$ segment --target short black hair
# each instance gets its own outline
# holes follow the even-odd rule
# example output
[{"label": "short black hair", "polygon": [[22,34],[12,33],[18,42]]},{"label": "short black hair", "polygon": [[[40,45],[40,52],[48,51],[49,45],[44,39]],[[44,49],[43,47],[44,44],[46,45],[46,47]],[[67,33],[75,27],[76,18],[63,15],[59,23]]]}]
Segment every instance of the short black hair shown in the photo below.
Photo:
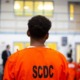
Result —
[{"label": "short black hair", "polygon": [[40,39],[44,37],[48,32],[51,27],[51,21],[44,16],[38,15],[33,17],[29,20],[28,25],[28,29],[30,33],[30,36],[36,39]]}]

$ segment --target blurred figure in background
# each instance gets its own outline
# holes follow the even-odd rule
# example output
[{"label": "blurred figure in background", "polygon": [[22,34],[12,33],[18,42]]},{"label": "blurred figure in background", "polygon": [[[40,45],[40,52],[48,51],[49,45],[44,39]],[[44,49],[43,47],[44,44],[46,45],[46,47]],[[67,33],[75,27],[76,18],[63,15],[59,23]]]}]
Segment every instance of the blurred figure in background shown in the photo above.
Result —
[{"label": "blurred figure in background", "polygon": [[3,67],[3,71],[4,70],[5,64],[8,58],[11,54],[10,49],[10,45],[7,45],[6,48],[7,49],[2,52],[2,56],[3,64],[2,63]]},{"label": "blurred figure in background", "polygon": [[69,43],[67,55],[68,58],[72,58],[72,54],[73,50],[72,49],[72,45],[70,44]]},{"label": "blurred figure in background", "polygon": [[71,58],[69,58],[68,63],[68,80],[76,80],[76,63],[72,61],[74,60]]}]

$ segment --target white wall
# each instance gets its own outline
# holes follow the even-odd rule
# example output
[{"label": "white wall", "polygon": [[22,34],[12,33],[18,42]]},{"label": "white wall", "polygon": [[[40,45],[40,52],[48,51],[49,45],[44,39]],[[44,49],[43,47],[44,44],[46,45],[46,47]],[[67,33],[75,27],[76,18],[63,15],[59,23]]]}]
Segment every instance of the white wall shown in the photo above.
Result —
[{"label": "white wall", "polygon": [[[6,32],[4,31],[9,32],[25,32],[27,28],[27,21],[28,21],[30,17],[28,17],[22,16],[24,17],[20,16],[22,17],[15,16],[14,11],[14,0],[9,0],[9,3],[6,3],[6,0],[1,0],[1,22],[0,27],[1,25],[0,30],[2,33],[3,31]],[[71,1],[80,1],[80,0],[54,0],[54,13],[52,18],[50,18],[52,22],[53,26],[52,24],[52,28],[51,31],[53,32],[54,29],[55,31],[58,30],[63,29],[64,30],[68,30],[69,26],[69,22],[68,7],[68,2]]]}]

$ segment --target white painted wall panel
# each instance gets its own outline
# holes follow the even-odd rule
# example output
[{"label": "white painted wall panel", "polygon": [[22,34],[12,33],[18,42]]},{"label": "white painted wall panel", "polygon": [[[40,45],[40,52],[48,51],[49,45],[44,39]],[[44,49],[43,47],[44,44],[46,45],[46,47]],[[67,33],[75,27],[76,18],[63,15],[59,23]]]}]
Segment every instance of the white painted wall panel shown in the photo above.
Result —
[{"label": "white painted wall panel", "polygon": [[1,21],[1,27],[4,28],[13,28],[11,27],[15,28],[16,26],[16,20],[15,22],[11,21]]}]

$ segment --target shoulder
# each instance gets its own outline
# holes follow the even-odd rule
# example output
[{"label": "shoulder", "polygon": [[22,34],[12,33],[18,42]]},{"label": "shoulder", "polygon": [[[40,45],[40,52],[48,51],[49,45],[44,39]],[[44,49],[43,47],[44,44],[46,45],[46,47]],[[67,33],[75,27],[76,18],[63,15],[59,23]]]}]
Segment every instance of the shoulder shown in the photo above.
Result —
[{"label": "shoulder", "polygon": [[9,56],[8,61],[13,62],[15,62],[24,55],[25,52],[28,52],[28,49],[24,49],[19,51],[18,51],[14,53]]},{"label": "shoulder", "polygon": [[67,63],[67,59],[66,58],[62,53],[58,52],[58,54],[60,57],[63,63]]},{"label": "shoulder", "polygon": [[63,53],[62,53],[58,51],[56,51],[57,55],[62,59],[66,59],[66,58]]},{"label": "shoulder", "polygon": [[64,58],[66,57],[60,52],[56,50],[52,49],[49,50],[56,55],[61,57]]},{"label": "shoulder", "polygon": [[4,50],[3,53],[7,51],[5,50]]},{"label": "shoulder", "polygon": [[2,54],[5,54],[6,52],[6,50],[2,51]]},{"label": "shoulder", "polygon": [[57,56],[58,58],[59,59],[63,62],[67,62],[66,57],[63,55],[64,54],[56,50],[52,50],[51,48],[52,53],[53,51],[54,56]]}]

